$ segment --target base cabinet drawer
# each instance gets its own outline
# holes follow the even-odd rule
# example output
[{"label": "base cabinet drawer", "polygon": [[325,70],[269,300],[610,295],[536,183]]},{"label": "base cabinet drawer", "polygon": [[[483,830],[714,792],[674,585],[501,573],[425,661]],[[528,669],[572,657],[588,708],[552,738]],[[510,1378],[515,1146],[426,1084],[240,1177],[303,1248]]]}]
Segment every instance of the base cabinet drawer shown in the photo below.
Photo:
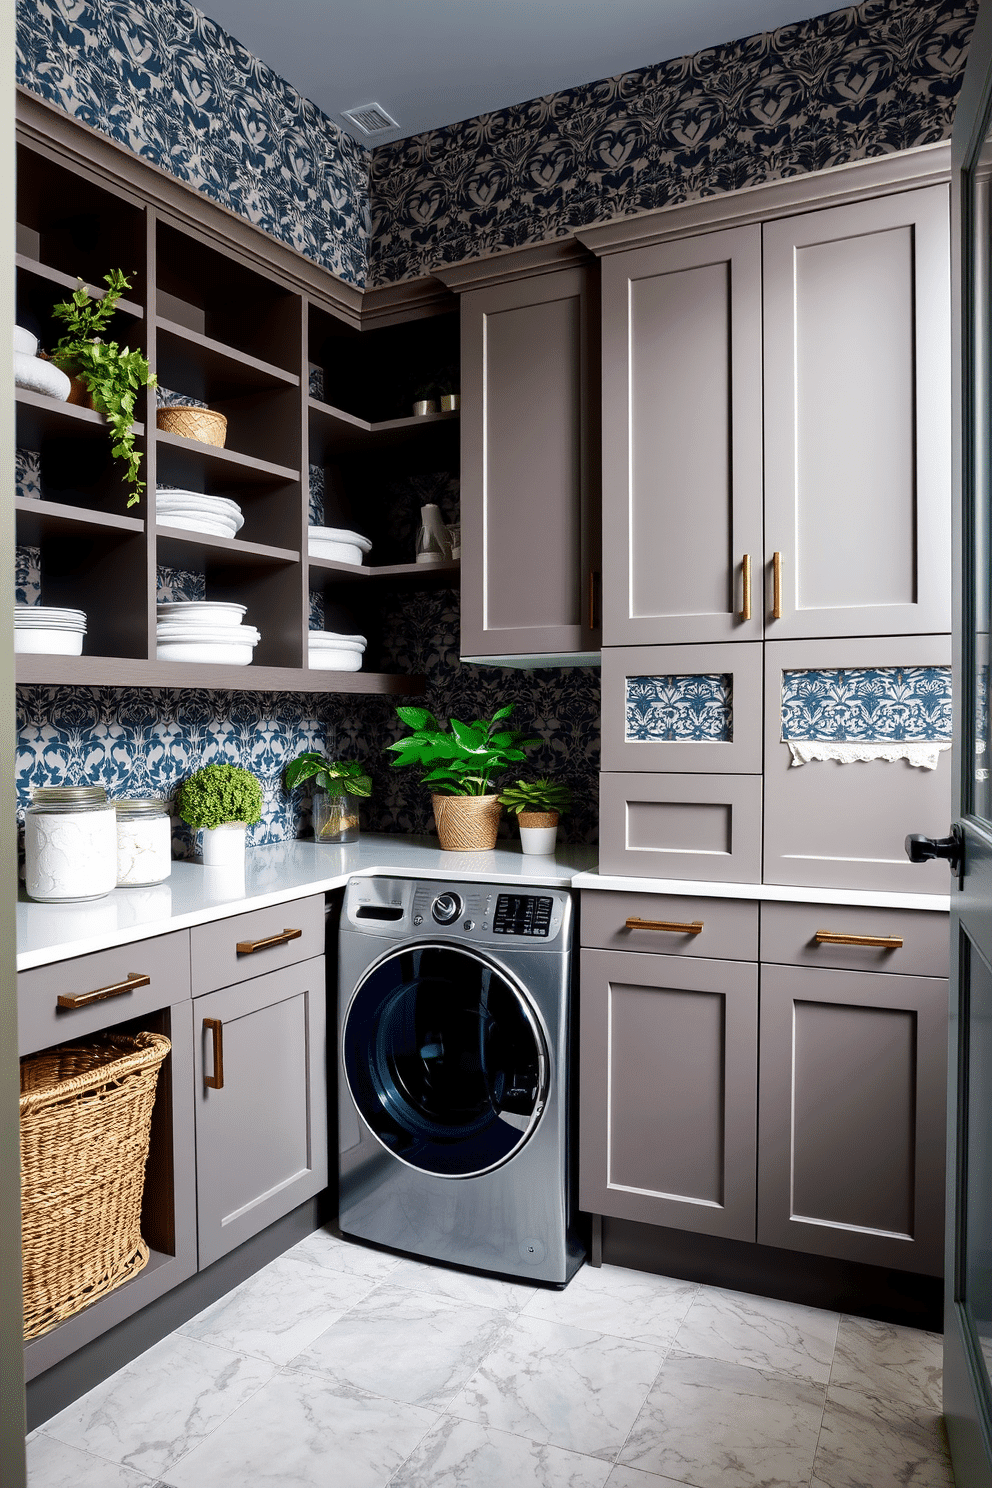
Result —
[{"label": "base cabinet drawer", "polygon": [[584,946],[603,949],[667,954],[679,956],[758,961],[758,905],[753,902],[669,895],[603,891],[584,891],[581,896],[581,941]]},{"label": "base cabinet drawer", "polygon": [[942,1274],[943,1252],[947,983],[940,979],[762,964],[761,970],[758,1243],[930,1275]]},{"label": "base cabinet drawer", "polygon": [[581,952],[580,1039],[580,1207],[590,1212],[737,1239],[754,1239],[757,1048],[757,965],[744,963],[586,949]]},{"label": "base cabinet drawer", "polygon": [[324,954],[324,898],[322,894],[194,926],[191,931],[192,995],[196,997]]},{"label": "base cabinet drawer", "polygon": [[814,967],[829,970],[847,970],[946,978],[949,974],[949,927],[947,914],[928,911],[809,904],[766,903],[761,906],[761,962]]}]

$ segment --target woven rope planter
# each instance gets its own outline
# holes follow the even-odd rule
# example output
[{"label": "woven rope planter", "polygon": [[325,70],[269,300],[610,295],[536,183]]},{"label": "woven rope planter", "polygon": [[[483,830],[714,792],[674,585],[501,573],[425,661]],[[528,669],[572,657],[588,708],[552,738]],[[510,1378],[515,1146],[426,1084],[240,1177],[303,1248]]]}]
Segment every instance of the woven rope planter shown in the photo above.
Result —
[{"label": "woven rope planter", "polygon": [[37,1337],[129,1279],[144,1267],[150,1254],[139,1230],[152,1115],[159,1070],[172,1045],[164,1036],[144,1032],[133,1035],[114,1035],[86,1045],[65,1046],[25,1058],[21,1064],[20,1130],[22,1196],[24,1339]]},{"label": "woven rope planter", "polygon": [[177,405],[157,409],[156,420],[158,429],[186,438],[217,447],[224,447],[226,439],[227,421],[225,416],[212,410],[193,406]]},{"label": "woven rope planter", "polygon": [[518,823],[521,828],[546,829],[558,826],[559,816],[558,811],[540,812],[522,812],[518,814]]},{"label": "woven rope planter", "polygon": [[473,852],[490,851],[495,847],[502,804],[497,794],[479,796],[431,795],[440,845],[445,850]]}]

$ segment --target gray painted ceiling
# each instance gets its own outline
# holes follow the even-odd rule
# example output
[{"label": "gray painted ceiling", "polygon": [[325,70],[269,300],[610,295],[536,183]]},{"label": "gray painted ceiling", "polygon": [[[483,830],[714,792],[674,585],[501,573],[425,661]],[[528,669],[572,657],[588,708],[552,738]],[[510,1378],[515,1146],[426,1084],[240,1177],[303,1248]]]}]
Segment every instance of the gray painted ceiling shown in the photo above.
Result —
[{"label": "gray painted ceiling", "polygon": [[[200,0],[204,11],[356,138],[374,144],[415,134],[548,93],[635,69],[836,9],[833,0],[666,0],[486,0]],[[379,103],[400,127],[370,139],[341,117],[343,110],[373,101]]]}]

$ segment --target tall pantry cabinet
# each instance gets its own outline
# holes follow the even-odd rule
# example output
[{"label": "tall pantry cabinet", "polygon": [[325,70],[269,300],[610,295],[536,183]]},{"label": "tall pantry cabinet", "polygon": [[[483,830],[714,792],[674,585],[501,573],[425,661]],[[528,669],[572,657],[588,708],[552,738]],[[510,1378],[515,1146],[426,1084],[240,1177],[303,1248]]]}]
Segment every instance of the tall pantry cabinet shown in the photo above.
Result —
[{"label": "tall pantry cabinet", "polygon": [[[583,900],[581,1205],[592,1212],[926,1274],[940,1273],[947,921],[894,895],[949,892],[946,864],[910,865],[902,849],[907,832],[945,835],[950,805],[950,252],[946,149],[929,149],[760,188],[578,233],[602,261],[603,450],[603,726],[600,874],[645,881],[645,893],[588,891]],[[713,1110],[681,1121],[681,1085]],[[742,886],[736,898],[707,898],[707,884]],[[755,1003],[743,1036],[740,1001],[753,984]],[[735,906],[749,930],[733,932]]]}]

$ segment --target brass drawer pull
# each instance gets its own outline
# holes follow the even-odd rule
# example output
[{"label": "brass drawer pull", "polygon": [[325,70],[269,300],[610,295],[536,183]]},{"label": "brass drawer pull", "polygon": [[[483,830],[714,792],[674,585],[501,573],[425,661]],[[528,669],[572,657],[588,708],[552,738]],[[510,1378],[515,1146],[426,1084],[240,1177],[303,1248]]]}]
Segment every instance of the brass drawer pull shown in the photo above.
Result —
[{"label": "brass drawer pull", "polygon": [[124,981],[75,995],[59,995],[57,999],[57,1007],[71,1010],[78,1009],[99,1001],[125,995],[140,987],[150,985],[152,979],[148,974],[129,973]]},{"label": "brass drawer pull", "polygon": [[891,937],[851,934],[824,930],[817,930],[815,936],[816,943],[823,944],[862,946],[895,950],[903,947],[904,942],[902,937]]},{"label": "brass drawer pull", "polygon": [[742,560],[742,607],[740,613],[741,621],[750,621],[752,617],[751,596],[751,557],[749,553],[744,553]]},{"label": "brass drawer pull", "polygon": [[209,1075],[204,1072],[204,1085],[209,1088],[220,1090],[224,1085],[223,1056],[223,1024],[221,1020],[210,1018],[203,1018],[203,1029],[210,1032],[212,1036],[213,1075]]},{"label": "brass drawer pull", "polygon": [[637,917],[631,917],[626,920],[626,928],[679,933],[695,936],[703,932],[704,925],[700,919],[692,922],[659,921],[642,919]]},{"label": "brass drawer pull", "polygon": [[782,553],[776,550],[773,554],[773,595],[772,620],[782,620]]},{"label": "brass drawer pull", "polygon": [[280,933],[255,941],[241,941],[236,944],[236,950],[239,955],[251,954],[263,949],[283,944],[301,937],[303,933],[301,929],[286,928]]}]

